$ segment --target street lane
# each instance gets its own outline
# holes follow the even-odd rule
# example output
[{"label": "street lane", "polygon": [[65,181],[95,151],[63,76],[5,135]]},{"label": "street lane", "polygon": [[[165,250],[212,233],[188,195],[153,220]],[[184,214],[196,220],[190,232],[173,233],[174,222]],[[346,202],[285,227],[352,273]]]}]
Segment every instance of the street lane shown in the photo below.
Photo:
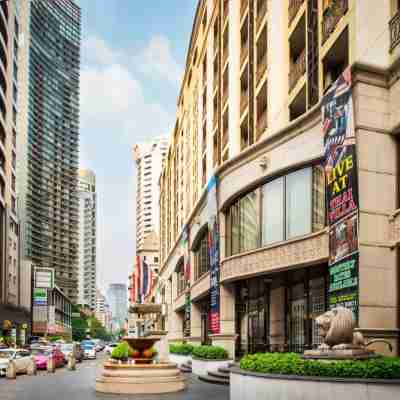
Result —
[{"label": "street lane", "polygon": [[17,381],[10,381],[6,379],[0,379],[0,400],[111,400],[115,399],[122,400],[128,399],[159,400],[200,400],[204,399],[211,400],[229,400],[229,390],[227,386],[213,385],[201,382],[194,376],[187,376],[189,383],[188,389],[184,392],[165,395],[151,395],[129,396],[122,395],[118,396],[97,394],[94,389],[96,376],[100,374],[101,370],[101,365],[104,360],[103,356],[97,360],[89,361],[89,360],[77,365],[77,371],[69,371],[65,368],[57,370],[55,374],[51,375],[44,371],[33,377],[27,376],[18,376]]}]

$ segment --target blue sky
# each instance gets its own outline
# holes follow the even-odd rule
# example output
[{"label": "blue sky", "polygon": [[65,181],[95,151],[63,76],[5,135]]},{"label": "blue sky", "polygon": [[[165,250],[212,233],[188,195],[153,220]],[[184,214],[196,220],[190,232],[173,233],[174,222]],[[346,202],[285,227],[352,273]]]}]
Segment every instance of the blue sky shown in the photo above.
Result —
[{"label": "blue sky", "polygon": [[132,269],[135,252],[135,199],[136,173],[131,149],[135,143],[163,134],[169,135],[174,123],[177,101],[197,0],[76,0],[82,9],[81,119],[80,150],[81,167],[94,169],[97,178],[98,204],[98,284],[103,291],[111,283],[125,282]]}]

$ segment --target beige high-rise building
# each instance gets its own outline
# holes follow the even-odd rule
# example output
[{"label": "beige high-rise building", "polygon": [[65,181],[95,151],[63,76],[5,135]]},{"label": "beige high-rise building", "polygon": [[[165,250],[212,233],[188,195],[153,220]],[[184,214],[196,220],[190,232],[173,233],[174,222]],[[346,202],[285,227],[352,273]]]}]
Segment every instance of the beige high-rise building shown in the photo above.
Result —
[{"label": "beige high-rise building", "polygon": [[[385,338],[394,345],[394,354],[399,354],[400,302],[400,279],[398,266],[400,235],[399,157],[400,97],[400,5],[398,1],[344,0],[199,0],[190,40],[185,72],[178,101],[176,121],[160,182],[160,227],[161,255],[159,292],[168,310],[166,325],[170,341],[185,339],[193,343],[212,343],[224,346],[233,357],[250,351],[298,351],[317,346],[321,339],[313,319],[335,304],[338,285],[353,292],[339,296],[345,305],[353,307],[360,331],[368,338]],[[350,133],[358,161],[347,166],[355,169],[353,189],[359,200],[353,220],[342,222],[335,232],[327,222],[335,217],[325,207],[324,130],[340,130],[343,112],[348,127],[345,141]],[[208,245],[209,223],[215,206],[219,226],[218,319],[209,318],[216,288],[211,286]],[[339,96],[351,77],[351,99],[345,103],[328,103],[337,113],[330,115],[336,126],[323,125],[321,108],[326,107],[327,95]],[[349,279],[339,282],[331,266],[352,248],[351,265],[358,268],[344,270]],[[347,213],[343,198],[327,204],[338,213]],[[216,195],[206,187],[214,176],[216,180]],[[329,228],[337,253],[330,252]],[[387,346],[376,344],[375,349],[387,353]],[[185,251],[189,254],[190,276],[187,280],[187,258]],[[334,85],[342,75],[342,86]],[[326,182],[332,182],[332,175],[328,175]]]},{"label": "beige high-rise building", "polygon": [[18,70],[19,56],[18,51],[21,41],[21,24],[19,5],[19,1],[1,1],[0,6],[0,335],[14,335],[23,342],[27,332],[30,321],[30,277],[21,273],[20,262],[20,228],[17,213],[17,194],[16,185],[17,179],[16,166],[18,154],[16,146],[19,129],[17,125],[19,85],[18,78]]}]

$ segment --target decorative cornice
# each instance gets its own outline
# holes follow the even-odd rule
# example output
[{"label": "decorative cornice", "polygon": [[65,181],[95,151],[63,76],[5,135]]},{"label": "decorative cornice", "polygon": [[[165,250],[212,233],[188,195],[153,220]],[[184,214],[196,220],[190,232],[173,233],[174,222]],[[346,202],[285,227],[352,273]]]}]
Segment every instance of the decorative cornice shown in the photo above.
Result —
[{"label": "decorative cornice", "polygon": [[233,256],[223,260],[221,268],[221,282],[227,282],[263,274],[276,272],[306,265],[314,265],[328,260],[329,254],[329,241],[327,229],[321,231],[285,242],[281,242],[275,245],[259,249],[243,254]]}]

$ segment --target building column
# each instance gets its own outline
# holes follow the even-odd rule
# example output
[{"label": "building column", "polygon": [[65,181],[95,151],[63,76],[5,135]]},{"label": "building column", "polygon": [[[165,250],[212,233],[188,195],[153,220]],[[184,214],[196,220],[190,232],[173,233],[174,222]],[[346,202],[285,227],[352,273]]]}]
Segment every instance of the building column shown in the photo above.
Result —
[{"label": "building column", "polygon": [[233,284],[220,284],[220,333],[218,334],[210,335],[213,345],[221,346],[227,350],[230,358],[234,360],[235,354],[235,341],[236,337],[235,328],[235,293]]},{"label": "building column", "polygon": [[391,354],[385,344],[377,343],[370,347],[378,352],[395,355],[399,353],[398,343],[399,331],[399,279],[397,251],[391,247],[390,236],[390,215],[399,207],[398,200],[398,144],[395,138],[385,129],[385,124],[389,121],[390,99],[388,90],[381,83],[382,77],[377,75],[366,81],[357,78],[364,78],[363,72],[355,71],[356,83],[354,90],[354,103],[355,107],[358,167],[359,189],[359,245],[359,328],[367,339],[384,338],[392,343],[394,349]]},{"label": "building column", "polygon": [[198,304],[192,302],[191,307],[191,331],[189,341],[190,344],[197,345],[201,344],[201,310]]}]

